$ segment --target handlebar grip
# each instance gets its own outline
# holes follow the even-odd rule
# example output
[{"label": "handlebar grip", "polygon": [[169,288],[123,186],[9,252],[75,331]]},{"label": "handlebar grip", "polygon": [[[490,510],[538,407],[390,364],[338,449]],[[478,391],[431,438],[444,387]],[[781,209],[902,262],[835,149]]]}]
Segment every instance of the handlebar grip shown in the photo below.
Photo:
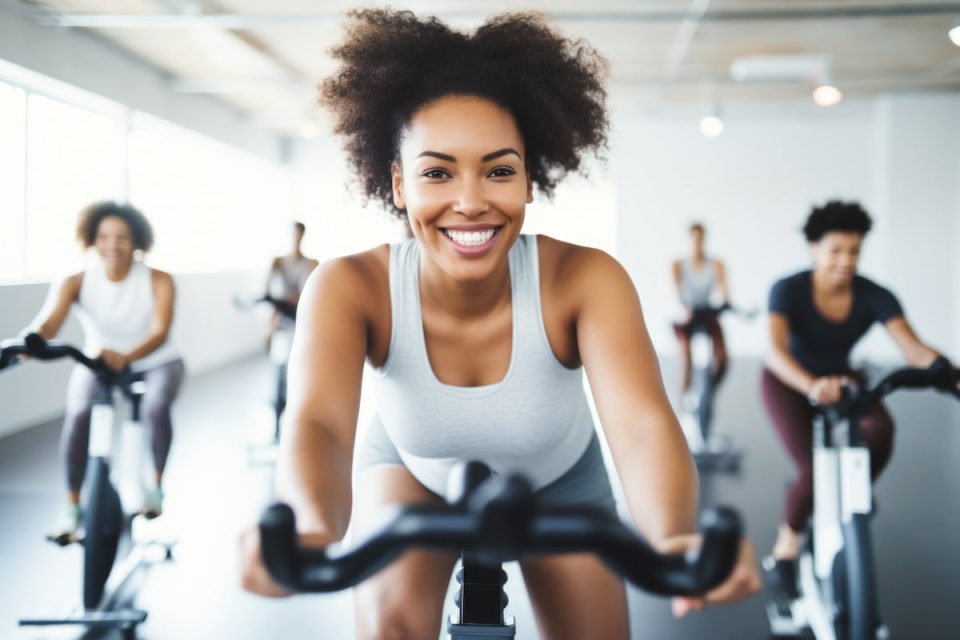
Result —
[{"label": "handlebar grip", "polygon": [[705,593],[720,584],[729,577],[737,561],[742,533],[742,522],[738,513],[731,508],[722,506],[705,512],[701,519],[701,528],[703,539],[701,547],[692,563],[693,567],[695,586],[701,593]]},{"label": "handlebar grip", "polygon": [[301,578],[301,566],[295,516],[293,511],[287,504],[277,503],[272,505],[262,514],[259,524],[262,560],[271,577],[280,585],[295,592],[300,590]]},{"label": "handlebar grip", "polygon": [[39,334],[34,332],[28,334],[23,338],[24,344],[29,351],[33,354],[41,353],[46,350],[48,345],[46,340]]}]

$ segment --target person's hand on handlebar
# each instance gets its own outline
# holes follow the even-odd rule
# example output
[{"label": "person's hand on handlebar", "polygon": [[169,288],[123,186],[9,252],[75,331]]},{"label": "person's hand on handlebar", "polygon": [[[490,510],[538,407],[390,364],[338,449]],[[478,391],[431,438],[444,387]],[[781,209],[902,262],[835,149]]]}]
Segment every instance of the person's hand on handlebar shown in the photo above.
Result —
[{"label": "person's hand on handlebar", "polygon": [[[288,597],[292,594],[276,583],[270,575],[263,563],[259,526],[254,525],[242,533],[239,540],[241,572],[241,585],[244,590],[257,595],[273,598],[281,598]],[[319,548],[323,548],[331,543],[330,539],[320,534],[300,534],[299,539],[300,545]]]},{"label": "person's hand on handlebar", "polygon": [[128,366],[130,362],[126,355],[106,349],[101,351],[98,357],[107,367],[119,373],[123,371]]},{"label": "person's hand on handlebar", "polygon": [[820,406],[831,406],[836,404],[841,400],[843,387],[854,384],[853,380],[849,377],[845,376],[826,376],[815,379],[807,394],[807,398],[812,404]]},{"label": "person's hand on handlebar", "polygon": [[[710,604],[725,604],[737,602],[755,594],[760,590],[761,582],[758,564],[752,542],[742,537],[737,561],[729,577],[721,584],[702,597],[679,596],[672,598],[672,610],[675,617],[680,618],[692,611],[700,611]],[[660,553],[682,553],[699,547],[702,541],[702,536],[698,534],[688,534],[670,538],[656,547]]]}]

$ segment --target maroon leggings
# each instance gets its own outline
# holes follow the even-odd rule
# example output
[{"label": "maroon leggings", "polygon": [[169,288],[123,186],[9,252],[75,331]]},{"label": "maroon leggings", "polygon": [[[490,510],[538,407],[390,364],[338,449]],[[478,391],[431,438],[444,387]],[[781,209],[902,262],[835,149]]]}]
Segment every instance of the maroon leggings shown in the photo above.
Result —
[{"label": "maroon leggings", "polygon": [[[761,383],[763,401],[784,444],[797,469],[798,475],[787,490],[784,520],[793,531],[802,532],[813,510],[813,486],[812,463],[813,432],[812,423],[814,409],[802,394],[787,386],[764,367]],[[877,403],[871,411],[860,420],[860,434],[863,442],[870,452],[872,476],[875,480],[889,461],[893,446],[893,422],[883,404]]]}]

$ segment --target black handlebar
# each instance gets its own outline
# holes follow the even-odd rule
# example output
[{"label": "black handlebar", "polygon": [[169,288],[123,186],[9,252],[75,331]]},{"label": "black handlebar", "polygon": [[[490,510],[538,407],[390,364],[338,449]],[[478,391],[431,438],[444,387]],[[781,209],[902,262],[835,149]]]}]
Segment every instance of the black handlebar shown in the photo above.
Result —
[{"label": "black handlebar", "polygon": [[824,407],[821,410],[839,417],[849,417],[868,409],[874,404],[899,389],[923,389],[932,388],[942,392],[949,393],[960,399],[960,389],[956,388],[960,380],[960,369],[953,366],[947,358],[940,356],[927,368],[903,368],[890,373],[872,388],[868,389],[859,387],[845,387],[841,401],[837,405]]},{"label": "black handlebar", "polygon": [[234,302],[237,307],[245,309],[251,308],[257,304],[263,303],[270,304],[278,312],[282,315],[292,320],[296,320],[297,304],[266,294],[261,296],[252,300],[244,300],[240,298],[235,298]]},{"label": "black handlebar", "polygon": [[757,314],[756,310],[746,310],[727,302],[718,306],[699,306],[691,308],[691,318],[690,322],[693,324],[703,324],[713,318],[729,312],[748,320],[754,318]]},{"label": "black handlebar", "polygon": [[328,592],[350,588],[377,572],[405,551],[415,548],[463,552],[490,565],[540,554],[593,553],[627,581],[651,593],[662,595],[701,595],[720,584],[730,574],[736,562],[741,536],[741,520],[736,512],[726,507],[706,513],[702,521],[703,543],[697,554],[661,555],[609,512],[583,508],[543,508],[536,506],[530,485],[522,476],[511,476],[501,483],[495,478],[483,482],[462,500],[444,505],[424,505],[403,507],[380,530],[349,550],[308,548],[299,546],[294,513],[288,505],[277,503],[267,509],[259,522],[263,562],[274,580],[292,592]]},{"label": "black handlebar", "polygon": [[29,333],[21,339],[6,340],[0,343],[0,370],[16,362],[19,355],[27,355],[38,360],[53,360],[63,358],[70,358],[87,367],[100,377],[121,375],[107,367],[100,358],[91,358],[74,346],[56,341],[48,341],[36,333]]}]

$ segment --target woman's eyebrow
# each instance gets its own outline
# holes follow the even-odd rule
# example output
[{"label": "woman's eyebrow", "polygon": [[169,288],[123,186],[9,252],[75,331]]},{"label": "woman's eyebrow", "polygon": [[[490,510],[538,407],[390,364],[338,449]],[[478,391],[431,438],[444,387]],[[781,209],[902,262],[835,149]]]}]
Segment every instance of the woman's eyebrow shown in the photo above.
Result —
[{"label": "woman's eyebrow", "polygon": [[518,151],[512,148],[507,147],[487,154],[481,157],[481,161],[486,162],[509,154],[513,154],[520,158],[521,157]]},{"label": "woman's eyebrow", "polygon": [[426,156],[434,157],[445,161],[452,162],[456,163],[456,159],[454,156],[438,152],[426,150],[421,153],[416,157],[418,158]]},{"label": "woman's eyebrow", "polygon": [[[520,158],[521,158],[520,154],[517,150],[508,147],[486,154],[480,158],[483,163],[509,154],[513,154]],[[455,163],[457,161],[454,156],[434,151],[427,150],[420,153],[417,158],[428,156]]]}]

